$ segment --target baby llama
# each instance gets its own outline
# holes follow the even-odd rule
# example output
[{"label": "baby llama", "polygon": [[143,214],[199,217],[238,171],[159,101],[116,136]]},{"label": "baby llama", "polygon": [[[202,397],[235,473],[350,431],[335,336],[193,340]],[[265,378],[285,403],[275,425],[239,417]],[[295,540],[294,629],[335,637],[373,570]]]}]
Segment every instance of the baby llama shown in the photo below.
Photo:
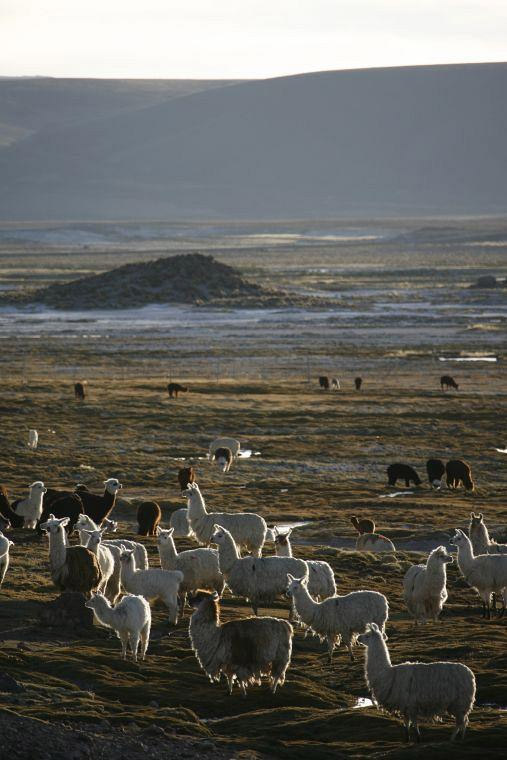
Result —
[{"label": "baby llama", "polygon": [[93,610],[96,617],[101,624],[114,630],[121,641],[122,651],[122,660],[127,658],[127,646],[129,643],[134,662],[137,662],[137,654],[140,643],[140,652],[141,660],[144,660],[148,645],[151,626],[151,610],[149,604],[142,596],[127,594],[113,607],[105,596],[99,593],[93,595],[84,605]]}]

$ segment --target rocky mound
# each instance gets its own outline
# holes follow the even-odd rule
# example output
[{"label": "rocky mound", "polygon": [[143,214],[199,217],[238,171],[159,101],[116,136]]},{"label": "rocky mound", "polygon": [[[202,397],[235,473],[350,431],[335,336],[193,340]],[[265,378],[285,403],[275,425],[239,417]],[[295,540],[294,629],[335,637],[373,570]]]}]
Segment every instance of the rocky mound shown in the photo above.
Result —
[{"label": "rocky mound", "polygon": [[95,309],[99,308],[114,309],[139,307],[151,304],[180,304],[209,305],[231,303],[252,305],[272,300],[282,303],[286,298],[283,292],[271,291],[247,280],[235,269],[217,261],[213,257],[199,254],[188,254],[161,258],[156,260],[140,263],[127,264],[109,271],[65,283],[56,283],[23,297],[24,302],[41,303],[56,309]]}]

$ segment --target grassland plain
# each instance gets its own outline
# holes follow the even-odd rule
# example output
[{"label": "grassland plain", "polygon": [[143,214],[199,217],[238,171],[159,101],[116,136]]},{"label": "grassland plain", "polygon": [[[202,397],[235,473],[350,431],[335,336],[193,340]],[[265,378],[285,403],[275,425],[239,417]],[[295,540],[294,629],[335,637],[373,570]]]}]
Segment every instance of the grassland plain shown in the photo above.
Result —
[{"label": "grassland plain", "polygon": [[[389,639],[393,661],[446,659],[463,661],[475,671],[478,685],[477,703],[464,744],[449,747],[450,724],[425,727],[422,747],[404,746],[399,724],[372,707],[356,708],[357,700],[369,696],[363,679],[363,656],[358,647],[354,664],[339,650],[330,668],[320,642],[296,631],[293,660],[285,686],[273,698],[266,687],[250,689],[247,698],[227,697],[224,685],[209,685],[190,649],[187,635],[188,615],[169,631],[163,609],[155,607],[153,635],[146,664],[120,661],[118,642],[98,627],[92,638],[72,638],[37,625],[38,605],[55,597],[47,565],[47,541],[25,531],[13,531],[12,563],[3,588],[0,609],[0,670],[23,684],[24,692],[0,692],[1,707],[23,717],[84,727],[99,741],[101,732],[125,729],[122,737],[149,748],[151,728],[188,736],[185,752],[225,752],[225,757],[417,757],[429,751],[435,757],[498,756],[504,752],[507,683],[506,620],[482,621],[477,596],[464,585],[454,564],[449,570],[449,598],[441,622],[415,628],[401,600],[402,576],[410,563],[423,559],[420,552],[446,541],[454,526],[466,526],[471,510],[482,511],[498,539],[507,522],[505,456],[493,449],[503,443],[506,396],[496,364],[481,370],[485,393],[442,394],[439,390],[425,390],[427,371],[409,359],[385,389],[380,377],[359,394],[348,390],[326,394],[303,382],[203,382],[189,377],[190,393],[170,402],[160,379],[94,379],[86,403],[74,403],[69,382],[35,364],[27,377],[4,375],[0,382],[2,480],[14,496],[39,477],[52,486],[84,481],[97,490],[105,477],[118,476],[124,484],[123,499],[115,511],[121,536],[135,533],[135,500],[148,497],[160,500],[166,525],[171,511],[182,506],[175,476],[181,457],[193,460],[209,507],[233,511],[256,509],[270,524],[309,521],[294,531],[295,552],[304,558],[324,558],[334,567],[340,594],[363,586],[386,593],[390,602]],[[478,485],[475,493],[431,491],[426,484],[412,495],[386,499],[385,465],[400,458],[413,464],[423,476],[427,456],[464,457],[471,465]],[[220,431],[234,434],[260,455],[238,461],[228,475],[222,475],[204,459],[208,442]],[[372,516],[380,529],[400,548],[395,557],[355,553],[349,515]],[[226,594],[223,601],[224,620],[250,613],[248,605]],[[26,449],[25,432],[30,426],[39,429],[40,445],[35,453]],[[155,540],[146,538],[151,564],[157,565]],[[281,600],[271,613],[288,616],[288,605]],[[190,541],[178,541],[179,548],[191,548]]]},{"label": "grassland plain", "polygon": [[[290,225],[253,225],[208,231],[205,224],[173,232],[153,226],[85,225],[83,229],[51,227],[42,243],[40,229],[1,228],[0,288],[33,288],[180,251],[207,251],[260,284],[337,299],[330,311],[151,310],[125,314],[0,309],[0,337],[3,359],[0,380],[0,481],[17,497],[36,479],[61,486],[84,482],[97,492],[106,476],[119,476],[125,487],[115,513],[121,537],[135,534],[136,500],[155,497],[163,508],[163,525],[182,503],[175,476],[182,459],[194,462],[208,506],[220,510],[256,510],[272,525],[305,522],[292,533],[295,552],[302,557],[326,559],[335,569],[339,593],[365,587],[385,592],[390,601],[389,642],[393,661],[446,659],[463,661],[477,673],[477,703],[464,744],[449,746],[450,723],[425,727],[423,745],[404,745],[398,722],[359,701],[367,696],[360,648],[352,664],[341,648],[329,668],[324,646],[297,629],[287,682],[273,698],[265,686],[229,698],[223,685],[209,685],[188,645],[188,612],[173,630],[168,628],[163,608],[154,607],[154,628],[146,663],[137,665],[119,660],[119,642],[98,626],[88,638],[39,627],[39,606],[57,596],[48,572],[47,541],[25,531],[13,531],[12,562],[0,595],[0,673],[12,676],[25,689],[9,691],[0,674],[0,726],[10,744],[8,759],[32,757],[34,743],[44,746],[40,759],[147,757],[302,758],[378,757],[387,758],[472,758],[504,755],[507,731],[506,619],[481,620],[479,598],[464,584],[454,564],[449,569],[449,599],[440,623],[414,627],[401,601],[402,579],[407,567],[448,538],[455,526],[466,527],[471,510],[482,511],[495,538],[507,541],[507,456],[495,450],[506,446],[505,289],[477,290],[467,287],[482,275],[506,276],[506,221],[495,219],[470,222],[386,223],[357,224],[351,234],[386,236],[376,241],[346,241],[351,225],[332,223]],[[385,469],[390,462],[407,461],[424,477],[425,460],[429,457],[464,458],[472,465],[476,492],[431,491],[427,483],[410,494],[389,499]],[[350,515],[370,516],[397,547],[396,557],[356,553]],[[261,454],[237,462],[225,476],[205,460],[209,440],[221,433],[237,436],[245,448]],[[247,604],[226,594],[223,600],[224,620],[251,613]],[[325,393],[316,387],[319,373],[339,376],[341,391]],[[169,377],[190,386],[188,394],[170,402],[165,387]],[[438,378],[447,371],[459,380],[459,392],[441,393]],[[497,362],[440,362],[440,358],[493,355]],[[87,379],[87,401],[74,402],[72,382]],[[39,430],[39,448],[33,453],[26,448],[28,428]],[[155,540],[146,539],[151,564],[157,566]],[[282,599],[272,612],[287,617],[289,605]],[[354,392],[354,376],[364,377],[362,392]],[[178,540],[179,549],[196,545]]]}]

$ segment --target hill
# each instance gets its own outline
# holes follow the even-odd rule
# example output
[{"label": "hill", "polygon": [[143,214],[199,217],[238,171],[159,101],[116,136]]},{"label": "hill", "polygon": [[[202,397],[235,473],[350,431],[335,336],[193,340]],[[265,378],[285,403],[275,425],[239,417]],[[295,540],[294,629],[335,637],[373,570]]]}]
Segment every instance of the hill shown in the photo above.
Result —
[{"label": "hill", "polygon": [[42,130],[51,130],[104,118],[117,114],[147,107],[175,98],[182,97],[210,88],[226,86],[235,80],[168,80],[72,79],[42,77],[28,78],[0,78],[0,149]]},{"label": "hill", "polygon": [[285,218],[483,214],[503,213],[507,194],[507,147],[503,130],[507,119],[507,63],[392,68],[314,73],[238,84],[211,89],[140,108],[35,133],[0,151],[0,219],[78,219]]},{"label": "hill", "polygon": [[188,254],[166,257],[140,263],[130,263],[102,273],[84,277],[65,283],[55,283],[30,293],[3,295],[2,302],[19,304],[38,303],[57,309],[77,310],[96,309],[119,309],[139,307],[151,304],[176,304],[249,306],[264,305],[287,305],[298,302],[297,297],[292,298],[281,291],[271,290],[246,280],[235,268],[217,261],[213,257],[200,254]]}]

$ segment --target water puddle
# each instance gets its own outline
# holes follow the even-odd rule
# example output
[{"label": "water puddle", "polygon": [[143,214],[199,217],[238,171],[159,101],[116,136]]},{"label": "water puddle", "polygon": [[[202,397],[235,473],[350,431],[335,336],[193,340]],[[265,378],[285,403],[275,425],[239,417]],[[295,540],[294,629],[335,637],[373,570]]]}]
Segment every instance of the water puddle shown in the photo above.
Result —
[{"label": "water puddle", "polygon": [[497,448],[496,446],[494,450],[495,450],[500,453],[507,454],[507,447],[501,448]]},{"label": "water puddle", "polygon": [[238,453],[238,458],[249,458],[253,455],[254,456],[260,456],[261,452],[259,451],[245,450],[240,450],[239,455]]},{"label": "water puddle", "polygon": [[498,358],[495,356],[472,356],[468,357],[439,357],[439,361],[448,362],[477,362],[481,361],[488,362],[497,362]]},{"label": "water puddle", "polygon": [[403,491],[399,492],[395,492],[387,494],[382,494],[378,497],[380,498],[392,498],[400,496],[410,495],[414,495],[414,491]]},{"label": "water puddle", "polygon": [[279,531],[284,531],[308,525],[312,523],[312,521],[297,521],[293,522],[278,523],[276,526]]}]

